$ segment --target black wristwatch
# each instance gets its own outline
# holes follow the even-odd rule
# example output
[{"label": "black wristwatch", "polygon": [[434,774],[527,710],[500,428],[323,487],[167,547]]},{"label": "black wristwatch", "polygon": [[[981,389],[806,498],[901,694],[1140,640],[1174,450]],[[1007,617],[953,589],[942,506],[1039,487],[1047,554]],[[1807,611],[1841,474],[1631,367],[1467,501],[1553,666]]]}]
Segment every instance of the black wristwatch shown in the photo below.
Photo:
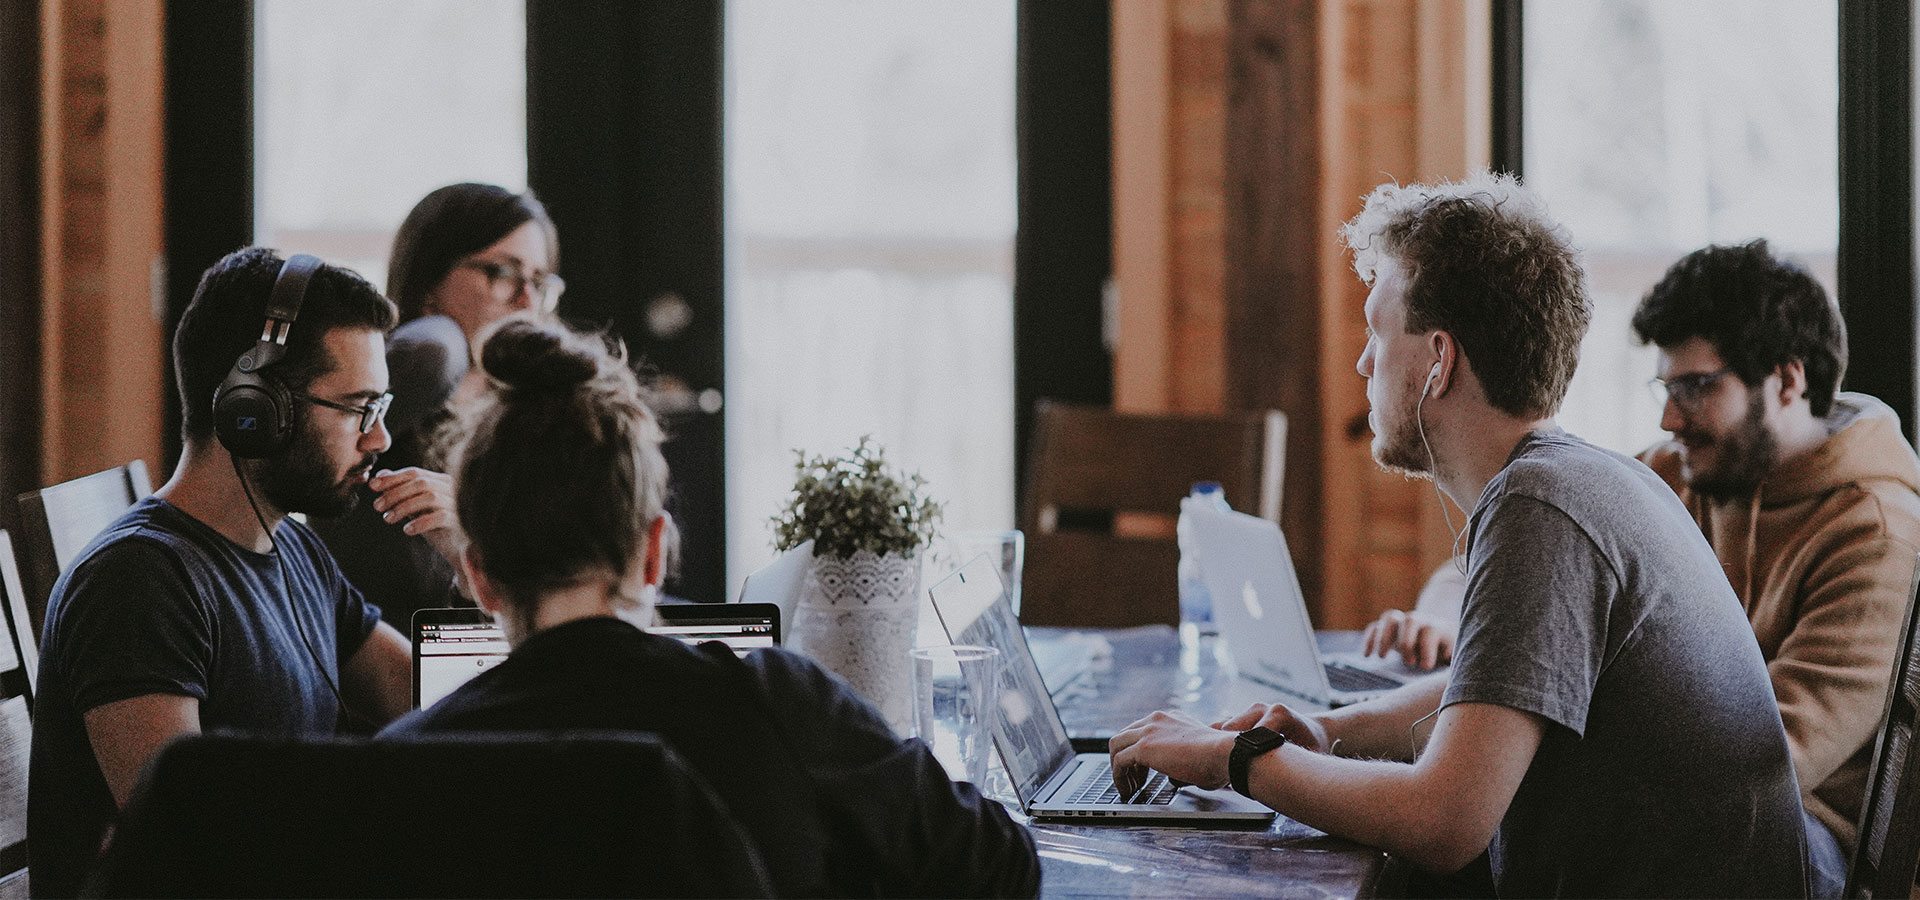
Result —
[{"label": "black wristwatch", "polygon": [[1251,796],[1248,783],[1249,765],[1253,759],[1279,748],[1286,743],[1286,736],[1262,725],[1239,733],[1235,740],[1229,759],[1229,778],[1231,786],[1242,795]]}]

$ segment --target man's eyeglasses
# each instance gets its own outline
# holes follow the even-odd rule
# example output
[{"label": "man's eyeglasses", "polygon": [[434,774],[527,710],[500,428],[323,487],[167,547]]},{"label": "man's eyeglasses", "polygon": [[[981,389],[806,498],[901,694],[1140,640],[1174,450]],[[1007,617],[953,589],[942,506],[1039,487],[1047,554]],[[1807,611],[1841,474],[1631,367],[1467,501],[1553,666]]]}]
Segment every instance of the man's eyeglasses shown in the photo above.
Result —
[{"label": "man's eyeglasses", "polygon": [[1649,381],[1649,387],[1654,399],[1664,407],[1669,399],[1682,408],[1694,409],[1704,396],[1723,378],[1734,373],[1733,368],[1724,368],[1713,372],[1695,373],[1664,379],[1656,377]]},{"label": "man's eyeglasses", "polygon": [[537,305],[545,308],[555,304],[565,288],[565,281],[555,273],[540,271],[527,271],[511,263],[468,260],[459,265],[480,271],[488,280],[496,300],[503,302],[511,301],[524,287]]},{"label": "man's eyeglasses", "polygon": [[343,412],[355,414],[360,417],[359,430],[361,434],[371,433],[374,427],[382,422],[393,400],[392,393],[385,393],[367,404],[359,405],[345,404],[327,400],[303,393],[298,395],[299,399],[315,405]]}]

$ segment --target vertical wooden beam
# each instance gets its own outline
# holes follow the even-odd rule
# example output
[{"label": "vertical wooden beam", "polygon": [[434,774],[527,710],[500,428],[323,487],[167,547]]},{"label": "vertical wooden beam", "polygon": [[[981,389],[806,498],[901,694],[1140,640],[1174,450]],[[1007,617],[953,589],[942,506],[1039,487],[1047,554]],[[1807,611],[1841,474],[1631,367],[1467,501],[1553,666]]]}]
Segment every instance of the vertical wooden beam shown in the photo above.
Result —
[{"label": "vertical wooden beam", "polygon": [[115,0],[104,5],[105,99],[103,178],[106,211],[101,271],[106,304],[91,316],[73,316],[73,323],[96,334],[89,341],[69,332],[75,343],[89,343],[87,378],[100,389],[89,397],[82,415],[110,424],[89,437],[86,457],[77,461],[83,473],[142,459],[152,467],[161,461],[164,429],[165,371],[163,230],[164,126],[163,84],[164,7],[162,0]]},{"label": "vertical wooden beam", "polygon": [[41,365],[38,375],[40,420],[35,427],[40,436],[39,465],[42,477],[56,482],[61,471],[55,462],[62,456],[62,435],[55,426],[60,405],[62,333],[57,326],[57,298],[63,296],[66,281],[62,261],[65,246],[64,233],[71,210],[66,202],[65,163],[70,143],[63,136],[68,91],[64,76],[66,69],[67,0],[42,0],[40,25],[40,123],[41,146],[39,179],[41,315],[35,326]]},{"label": "vertical wooden beam", "polygon": [[1321,438],[1327,427],[1320,396],[1321,322],[1321,275],[1327,241],[1318,215],[1300,213],[1320,209],[1323,195],[1321,30],[1323,5],[1312,0],[1230,0],[1227,71],[1225,340],[1227,404],[1233,409],[1280,409],[1289,419],[1283,526],[1296,554],[1302,586],[1309,598],[1320,598],[1327,558],[1322,540]]},{"label": "vertical wooden beam", "polygon": [[1168,228],[1171,186],[1169,140],[1171,11],[1167,0],[1124,0],[1113,5],[1112,125],[1113,129],[1113,271],[1117,298],[1114,373],[1114,406],[1122,411],[1155,412],[1170,409],[1171,239]]},{"label": "vertical wooden beam", "polygon": [[1852,341],[1844,388],[1873,394],[1899,414],[1911,441],[1920,425],[1920,401],[1916,400],[1916,350],[1917,346],[1915,217],[1914,213],[1913,58],[1914,24],[1912,0],[1839,4],[1840,81],[1838,301]]},{"label": "vertical wooden beam", "polygon": [[51,483],[139,459],[156,460],[160,452],[162,380],[160,329],[154,311],[154,260],[160,249],[162,9],[159,0],[48,0],[43,21],[41,234],[40,377],[40,476]]},{"label": "vertical wooden beam", "polygon": [[[1018,238],[1015,242],[1013,300],[1015,460],[1027,460],[1037,400],[1046,399],[1108,406],[1113,400],[1113,362],[1106,343],[1104,300],[1113,273],[1112,78],[1116,65],[1110,24],[1115,13],[1109,0],[1045,0],[1017,3],[1016,132]],[[1025,472],[1017,480],[1020,496],[1025,496]]]},{"label": "vertical wooden beam", "polygon": [[41,144],[41,0],[0,0],[0,35],[17,36],[0,42],[0,132],[9,138],[0,142],[0,529],[17,529],[17,505],[12,501],[19,493],[39,487],[39,352],[37,332],[39,318],[41,173],[39,160]]},{"label": "vertical wooden beam", "polygon": [[[194,0],[190,2],[168,2],[165,7],[164,232],[167,313],[163,331],[168,342],[204,271],[227,253],[251,243],[254,234],[253,85],[253,0]],[[170,470],[180,451],[180,408],[169,354],[163,371],[166,398],[164,470]]]}]

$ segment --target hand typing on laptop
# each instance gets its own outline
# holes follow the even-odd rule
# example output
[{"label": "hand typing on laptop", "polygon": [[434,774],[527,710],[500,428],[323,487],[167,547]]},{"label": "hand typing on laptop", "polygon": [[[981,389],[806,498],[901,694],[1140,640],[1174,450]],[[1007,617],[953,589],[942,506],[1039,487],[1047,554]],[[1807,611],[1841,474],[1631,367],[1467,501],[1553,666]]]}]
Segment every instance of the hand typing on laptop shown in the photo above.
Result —
[{"label": "hand typing on laptop", "polygon": [[1461,608],[1466,586],[1461,562],[1451,560],[1435,571],[1422,589],[1412,611],[1388,610],[1364,629],[1362,637],[1363,655],[1385,657],[1396,649],[1406,665],[1428,671],[1451,661],[1458,636]]},{"label": "hand typing on laptop", "polygon": [[1130,795],[1138,791],[1153,771],[1161,772],[1171,779],[1206,789],[1217,789],[1229,783],[1228,760],[1236,734],[1204,724],[1182,712],[1162,710],[1137,721],[1110,739],[1110,751],[1114,783],[1122,795]]}]

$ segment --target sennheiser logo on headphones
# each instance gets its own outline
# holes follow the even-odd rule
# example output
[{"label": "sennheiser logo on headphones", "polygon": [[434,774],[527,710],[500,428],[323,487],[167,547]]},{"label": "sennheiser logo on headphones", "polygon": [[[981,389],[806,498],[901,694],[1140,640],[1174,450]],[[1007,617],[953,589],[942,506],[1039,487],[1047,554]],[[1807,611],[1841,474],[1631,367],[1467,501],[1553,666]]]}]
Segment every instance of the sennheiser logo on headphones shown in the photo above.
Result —
[{"label": "sennheiser logo on headphones", "polygon": [[239,416],[236,421],[236,429],[243,431],[256,431],[258,427],[257,417],[251,416]]}]

